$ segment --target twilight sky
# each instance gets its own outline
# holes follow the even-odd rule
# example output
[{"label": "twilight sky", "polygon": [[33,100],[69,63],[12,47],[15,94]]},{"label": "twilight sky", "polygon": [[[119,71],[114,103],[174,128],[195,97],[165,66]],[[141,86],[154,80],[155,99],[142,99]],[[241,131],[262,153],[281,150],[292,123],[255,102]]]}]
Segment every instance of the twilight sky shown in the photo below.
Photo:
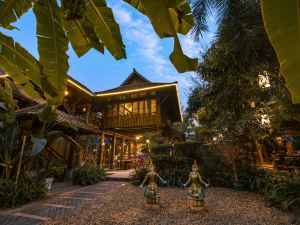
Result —
[{"label": "twilight sky", "polygon": [[[126,45],[127,59],[116,61],[107,50],[104,55],[92,49],[85,55],[79,59],[70,46],[68,51],[70,68],[68,74],[86,86],[93,91],[101,91],[119,86],[126,77],[131,73],[134,68],[152,82],[171,82],[178,81],[181,103],[184,108],[186,105],[188,92],[192,85],[191,78],[196,75],[192,72],[179,74],[170,62],[169,57],[173,49],[173,38],[160,39],[153,30],[152,26],[147,17],[143,15],[124,2],[119,0],[107,0],[108,6],[112,8],[116,19],[120,26],[124,44]],[[37,44],[35,33],[36,20],[32,10],[31,10],[20,18],[14,25],[20,29],[18,30],[10,31],[0,28],[0,31],[7,35],[11,36],[38,59]],[[189,35],[180,37],[182,47],[185,54],[191,57],[200,57],[200,54],[208,48],[214,36],[215,25],[215,21],[212,16],[209,21],[210,32],[204,33],[202,38],[199,43],[195,43]]]}]

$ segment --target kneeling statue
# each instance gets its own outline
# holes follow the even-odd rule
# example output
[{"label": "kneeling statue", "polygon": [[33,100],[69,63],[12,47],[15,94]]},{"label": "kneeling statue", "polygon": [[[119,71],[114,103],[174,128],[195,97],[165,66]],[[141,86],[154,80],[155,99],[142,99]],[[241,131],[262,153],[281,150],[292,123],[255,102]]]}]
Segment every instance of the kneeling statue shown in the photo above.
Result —
[{"label": "kneeling statue", "polygon": [[188,195],[190,200],[189,203],[190,209],[194,211],[199,211],[203,209],[204,205],[205,191],[208,186],[208,184],[203,181],[198,171],[199,169],[195,159],[195,161],[192,167],[192,171],[190,172],[188,181],[182,186],[186,187],[191,181],[191,185],[189,189],[188,190]]},{"label": "kneeling statue", "polygon": [[165,182],[155,171],[155,168],[150,158],[150,163],[148,167],[149,172],[146,175],[140,187],[143,187],[144,183],[148,180],[149,177],[149,183],[144,193],[144,195],[146,199],[146,205],[151,208],[155,208],[159,207],[159,191],[158,187],[156,183],[156,177],[157,177],[165,184],[166,184],[166,180]]}]

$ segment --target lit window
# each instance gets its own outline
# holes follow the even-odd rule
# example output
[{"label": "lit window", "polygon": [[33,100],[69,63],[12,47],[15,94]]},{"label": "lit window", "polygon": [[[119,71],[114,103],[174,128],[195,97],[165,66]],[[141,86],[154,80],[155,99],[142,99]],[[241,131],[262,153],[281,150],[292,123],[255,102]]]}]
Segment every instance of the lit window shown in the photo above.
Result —
[{"label": "lit window", "polygon": [[139,112],[140,114],[144,114],[144,101],[140,101],[139,104]]},{"label": "lit window", "polygon": [[150,109],[150,104],[148,103],[151,103],[147,100],[145,100],[145,112],[146,114],[151,112]]},{"label": "lit window", "polygon": [[138,114],[138,102],[133,102],[133,114]]},{"label": "lit window", "polygon": [[124,104],[120,104],[119,107],[119,115],[123,116],[124,114]]},{"label": "lit window", "polygon": [[129,115],[131,115],[133,110],[132,108],[132,106],[133,108],[132,103],[125,103],[125,110],[124,114],[128,116]]},{"label": "lit window", "polygon": [[156,101],[157,100],[153,99],[151,101],[151,113],[155,113],[156,111]]}]

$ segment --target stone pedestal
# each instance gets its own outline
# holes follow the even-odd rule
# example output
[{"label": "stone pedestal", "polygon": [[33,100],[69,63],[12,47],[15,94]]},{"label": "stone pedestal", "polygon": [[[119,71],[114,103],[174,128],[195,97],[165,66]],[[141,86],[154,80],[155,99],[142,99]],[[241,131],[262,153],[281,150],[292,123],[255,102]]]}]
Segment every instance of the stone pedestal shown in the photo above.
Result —
[{"label": "stone pedestal", "polygon": [[149,208],[154,209],[159,208],[159,201],[160,197],[158,195],[156,198],[152,199],[145,198],[145,205]]},{"label": "stone pedestal", "polygon": [[202,211],[202,210],[204,207],[204,200],[201,200],[197,198],[189,198],[189,206],[191,210],[191,211],[196,212]]}]

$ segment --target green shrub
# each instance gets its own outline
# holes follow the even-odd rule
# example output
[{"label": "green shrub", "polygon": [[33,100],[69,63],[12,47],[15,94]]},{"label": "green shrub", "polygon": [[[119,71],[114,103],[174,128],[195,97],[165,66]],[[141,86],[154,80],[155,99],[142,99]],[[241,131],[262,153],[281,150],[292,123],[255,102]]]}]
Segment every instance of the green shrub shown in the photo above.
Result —
[{"label": "green shrub", "polygon": [[140,168],[136,169],[130,173],[129,178],[129,183],[131,183],[133,185],[137,186],[141,184],[147,173],[147,169],[145,168]]},{"label": "green shrub", "polygon": [[232,186],[232,180],[233,175],[231,167],[226,164],[223,159],[223,156],[220,150],[214,149],[209,150],[201,148],[202,149],[198,149],[197,157],[198,155],[197,161],[200,168],[200,174],[202,175],[203,179],[207,181],[210,185],[215,186],[224,187],[228,187]]},{"label": "green shrub", "polygon": [[195,142],[177,142],[174,147],[174,155],[179,158],[186,159],[184,160],[190,159],[194,159],[198,158],[199,149],[203,149],[204,148],[203,145],[202,146],[200,142],[193,141]]},{"label": "green shrub", "polygon": [[25,172],[23,176],[19,179],[16,185],[15,180],[9,179],[0,179],[0,203],[1,201],[0,207],[2,208],[13,207],[35,200],[41,199],[47,196],[47,190],[45,186],[45,179],[39,176],[38,176],[36,172]]},{"label": "green shrub", "polygon": [[161,144],[159,145],[155,145],[151,147],[151,154],[169,154],[170,150],[171,152],[172,146],[168,144]]},{"label": "green shrub", "polygon": [[159,155],[152,155],[151,157],[152,161],[155,166],[157,171],[168,170],[172,170],[173,166],[173,159],[175,158],[169,155],[161,154],[157,154]]},{"label": "green shrub", "polygon": [[288,209],[292,211],[300,213],[300,176],[292,173],[284,174],[278,174],[278,173],[273,175],[269,181],[269,185],[267,189],[267,205],[270,206],[277,206],[283,209]]},{"label": "green shrub", "polygon": [[184,161],[187,167],[191,169],[192,163],[196,160],[200,168],[200,174],[202,175],[203,179],[207,181],[210,185],[214,186],[229,187],[232,185],[232,169],[224,162],[222,152],[218,149],[209,149],[205,146],[204,146],[199,142],[179,142],[175,144],[175,148],[174,155],[176,158]]},{"label": "green shrub", "polygon": [[97,183],[106,179],[106,173],[104,169],[100,167],[88,164],[85,165],[81,166],[74,169],[73,176],[73,184],[76,185],[78,184],[79,185],[85,186]]}]

